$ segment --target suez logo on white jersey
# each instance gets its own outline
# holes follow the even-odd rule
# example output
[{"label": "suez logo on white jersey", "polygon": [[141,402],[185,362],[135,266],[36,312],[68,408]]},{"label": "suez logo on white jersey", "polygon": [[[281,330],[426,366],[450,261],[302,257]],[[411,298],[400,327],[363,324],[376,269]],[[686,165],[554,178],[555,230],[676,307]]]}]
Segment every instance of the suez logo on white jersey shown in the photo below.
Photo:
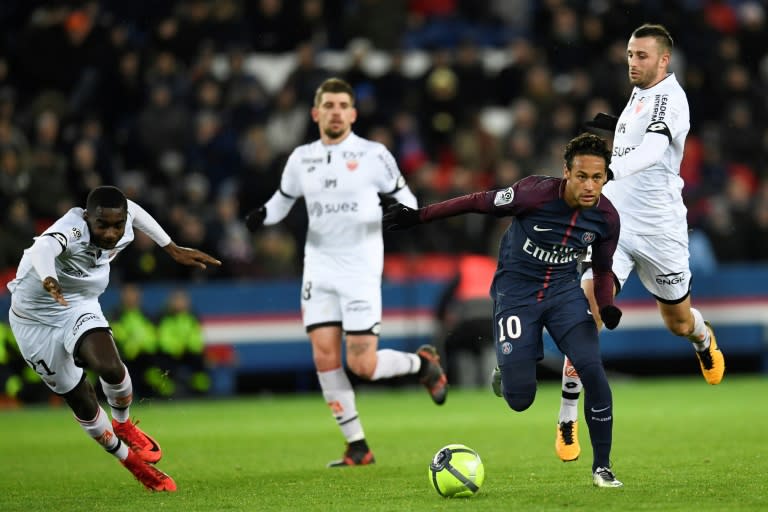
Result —
[{"label": "suez logo on white jersey", "polygon": [[315,201],[308,205],[307,210],[310,217],[314,216],[319,217],[326,215],[339,214],[354,213],[358,212],[358,202],[322,203]]}]

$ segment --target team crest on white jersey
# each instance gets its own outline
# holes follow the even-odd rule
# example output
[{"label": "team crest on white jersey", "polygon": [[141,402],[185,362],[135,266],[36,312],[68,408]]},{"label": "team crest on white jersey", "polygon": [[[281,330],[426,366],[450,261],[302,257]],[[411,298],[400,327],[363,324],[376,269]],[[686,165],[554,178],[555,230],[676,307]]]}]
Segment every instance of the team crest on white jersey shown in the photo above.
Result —
[{"label": "team crest on white jersey", "polygon": [[82,236],[82,235],[81,231],[77,228],[76,227],[72,227],[71,232],[75,240],[79,240]]}]

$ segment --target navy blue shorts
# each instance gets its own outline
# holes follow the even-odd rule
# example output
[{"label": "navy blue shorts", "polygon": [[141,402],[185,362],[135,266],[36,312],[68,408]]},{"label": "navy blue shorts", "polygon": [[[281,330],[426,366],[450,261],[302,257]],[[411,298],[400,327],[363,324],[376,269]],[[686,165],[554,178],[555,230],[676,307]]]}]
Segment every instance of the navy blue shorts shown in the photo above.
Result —
[{"label": "navy blue shorts", "polygon": [[[543,357],[543,329],[546,328],[560,350],[570,358],[579,360],[599,358],[598,331],[590,310],[588,302],[581,288],[575,287],[536,304],[530,305],[507,305],[497,301],[494,306],[495,313],[494,334],[498,362],[501,367],[526,361],[540,361]],[[594,328],[585,330],[590,333],[588,340],[582,336],[578,339],[567,335],[574,327],[585,322],[591,323]]]}]

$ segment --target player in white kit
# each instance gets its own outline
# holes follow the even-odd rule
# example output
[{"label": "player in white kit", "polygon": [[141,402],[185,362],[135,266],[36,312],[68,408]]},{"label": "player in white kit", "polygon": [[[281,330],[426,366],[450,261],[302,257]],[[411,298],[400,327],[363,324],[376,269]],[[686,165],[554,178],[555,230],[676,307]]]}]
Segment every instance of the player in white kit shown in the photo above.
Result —
[{"label": "player in white kit", "polygon": [[354,104],[354,91],[348,83],[334,77],[323,82],[317,89],[311,114],[319,129],[320,140],[295,148],[286,163],[279,188],[266,204],[247,214],[247,226],[253,231],[280,222],[289,212],[298,197],[304,196],[308,215],[301,297],[303,322],[311,342],[314,362],[323,394],[348,444],[343,457],[328,464],[330,468],[374,463],[356,407],[355,394],[342,363],[342,339],[346,337],[346,363],[351,372],[366,380],[377,380],[416,373],[437,405],[445,402],[447,381],[434,346],[424,345],[415,354],[387,349],[377,350],[382,311],[381,282],[383,267],[382,212],[379,193],[415,208],[417,202],[402,176],[392,155],[383,145],[357,136],[352,130],[357,114]]},{"label": "player in white kit", "polygon": [[[176,491],[176,485],[172,478],[153,466],[163,456],[159,444],[130,421],[129,410],[132,400],[132,384],[128,370],[121,360],[98,300],[108,285],[111,261],[134,239],[134,228],[144,231],[178,263],[205,268],[207,264],[220,265],[218,260],[197,250],[177,246],[154,218],[115,187],[104,186],[93,189],[88,196],[86,209],[73,208],[37,237],[32,246],[24,251],[16,276],[7,286],[12,294],[9,322],[23,356],[51,390],[64,398],[85,432],[116,457],[147,488],[157,491]],[[94,388],[86,378],[84,368],[89,368],[97,374],[111,410],[112,422],[98,401]]]},{"label": "player in white kit", "polygon": [[[610,166],[614,179],[605,185],[603,192],[619,211],[622,229],[613,261],[613,271],[617,281],[617,293],[635,268],[643,285],[656,299],[663,321],[671,333],[688,339],[693,345],[705,380],[713,385],[721,382],[725,369],[724,357],[718,347],[712,327],[690,303],[691,274],[689,266],[687,211],[682,198],[683,181],[680,172],[685,140],[690,127],[689,108],[686,95],[673,73],[668,71],[673,45],[672,37],[662,25],[645,24],[633,31],[627,46],[628,78],[634,87],[628,102],[615,125],[612,157]],[[578,402],[582,384],[577,374],[566,357],[563,369],[561,407],[557,425],[556,452],[562,461],[576,460],[580,452],[578,440]],[[592,307],[593,314],[600,325],[593,292],[591,270],[584,272],[582,284]]]}]

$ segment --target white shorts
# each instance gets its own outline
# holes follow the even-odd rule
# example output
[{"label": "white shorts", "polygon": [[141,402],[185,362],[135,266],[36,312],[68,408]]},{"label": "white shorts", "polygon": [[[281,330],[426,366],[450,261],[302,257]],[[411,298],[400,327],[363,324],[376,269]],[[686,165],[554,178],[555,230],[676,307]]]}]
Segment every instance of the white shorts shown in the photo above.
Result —
[{"label": "white shorts", "polygon": [[20,350],[28,365],[36,371],[52,391],[59,394],[66,394],[82,381],[84,370],[75,364],[73,353],[76,343],[83,334],[94,328],[110,328],[98,303],[94,301],[71,308],[59,327],[43,324],[36,320],[20,316],[11,309],[9,313],[9,322]]},{"label": "white shorts", "polygon": [[304,326],[309,327],[322,324],[341,323],[343,330],[347,332],[361,332],[370,331],[377,334],[380,326],[382,312],[381,291],[381,284],[380,280],[365,281],[361,280],[329,279],[314,279],[306,275],[302,284],[301,297],[301,307]]},{"label": "white shorts", "polygon": [[[622,288],[633,269],[637,269],[638,276],[644,287],[656,298],[662,302],[671,304],[678,303],[687,297],[690,291],[691,277],[687,235],[640,235],[621,232],[618,245],[613,257],[613,271]],[[591,269],[587,269],[582,279],[592,279],[593,275]]]}]

